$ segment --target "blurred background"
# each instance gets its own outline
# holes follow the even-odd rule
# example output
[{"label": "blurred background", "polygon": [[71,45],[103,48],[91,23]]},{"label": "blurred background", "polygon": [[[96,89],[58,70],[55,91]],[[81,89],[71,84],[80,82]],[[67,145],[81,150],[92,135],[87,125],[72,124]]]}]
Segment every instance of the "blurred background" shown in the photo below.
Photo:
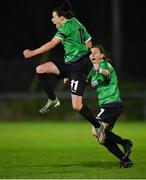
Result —
[{"label": "blurred background", "polygon": [[[79,115],[74,112],[71,105],[69,90],[68,86],[60,82],[56,90],[56,94],[60,98],[62,105],[59,109],[53,110],[43,117],[39,116],[38,111],[47,101],[46,96],[35,73],[35,66],[51,59],[63,60],[64,51],[61,45],[59,45],[49,53],[45,53],[41,56],[38,56],[29,60],[24,59],[22,53],[25,48],[33,49],[38,47],[52,38],[57,31],[51,21],[52,9],[62,1],[58,0],[14,0],[12,1],[4,0],[0,7],[0,20],[1,24],[0,31],[1,31],[0,36],[1,41],[0,46],[0,121],[11,121],[15,120],[19,121],[28,120],[48,120],[53,118],[56,119],[66,120],[83,119]],[[146,2],[142,0],[88,0],[84,1],[74,0],[70,0],[72,4],[75,13],[80,21],[86,26],[88,31],[93,38],[94,43],[102,44],[107,51],[111,54],[113,65],[116,69],[118,76],[121,95],[125,105],[125,109],[122,115],[122,120],[137,120],[146,121],[146,90],[145,71],[146,61],[145,57],[146,41],[145,33],[146,31],[145,25],[146,13]],[[96,95],[94,91],[91,87],[87,87],[85,93],[84,100],[96,115],[98,104],[96,100],[95,102]]]}]

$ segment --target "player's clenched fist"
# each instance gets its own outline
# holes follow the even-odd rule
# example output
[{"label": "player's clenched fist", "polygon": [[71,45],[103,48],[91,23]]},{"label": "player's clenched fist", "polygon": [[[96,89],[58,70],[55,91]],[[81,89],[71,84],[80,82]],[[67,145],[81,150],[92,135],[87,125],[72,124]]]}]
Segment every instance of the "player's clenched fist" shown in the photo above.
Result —
[{"label": "player's clenched fist", "polygon": [[33,52],[31,50],[27,49],[23,51],[23,54],[25,58],[29,58],[33,56]]}]

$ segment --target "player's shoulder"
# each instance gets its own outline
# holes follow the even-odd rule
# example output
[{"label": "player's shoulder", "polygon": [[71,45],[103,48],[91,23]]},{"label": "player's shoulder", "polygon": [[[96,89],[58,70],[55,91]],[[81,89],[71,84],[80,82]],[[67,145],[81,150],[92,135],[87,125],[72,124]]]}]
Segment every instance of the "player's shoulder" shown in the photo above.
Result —
[{"label": "player's shoulder", "polygon": [[100,62],[100,65],[104,66],[102,65],[107,66],[108,65],[108,61],[106,59],[102,59]]},{"label": "player's shoulder", "polygon": [[104,64],[108,66],[112,66],[108,59],[103,59],[101,62],[101,64]]},{"label": "player's shoulder", "polygon": [[111,64],[108,60],[105,59],[101,61],[100,64],[101,68],[108,69],[113,69],[112,65]]}]

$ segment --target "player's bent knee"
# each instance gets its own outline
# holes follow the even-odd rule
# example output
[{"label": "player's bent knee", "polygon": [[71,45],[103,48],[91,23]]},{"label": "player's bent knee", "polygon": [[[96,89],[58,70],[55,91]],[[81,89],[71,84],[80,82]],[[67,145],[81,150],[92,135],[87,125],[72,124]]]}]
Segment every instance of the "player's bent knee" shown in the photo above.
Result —
[{"label": "player's bent knee", "polygon": [[41,66],[37,66],[36,68],[36,72],[39,74],[44,73],[44,71],[42,67]]}]

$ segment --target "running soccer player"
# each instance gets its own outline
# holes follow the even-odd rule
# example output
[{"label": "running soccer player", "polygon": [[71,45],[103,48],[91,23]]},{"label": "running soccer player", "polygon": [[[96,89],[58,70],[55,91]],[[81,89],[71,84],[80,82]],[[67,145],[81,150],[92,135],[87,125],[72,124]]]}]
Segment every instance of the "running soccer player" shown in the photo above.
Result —
[{"label": "running soccer player", "polygon": [[[49,51],[57,45],[57,44],[62,43],[65,51],[64,63],[50,61],[36,67],[36,71],[41,77],[41,81],[43,81],[44,87],[49,98],[47,103],[40,111],[41,114],[45,113],[49,111],[51,107],[58,106],[60,103],[53,90],[47,87],[48,86],[47,82],[46,73],[51,73],[59,76],[62,78],[69,77],[71,94],[72,104],[73,109],[80,113],[82,115],[95,127],[95,129],[99,131],[100,125],[98,121],[92,113],[88,107],[83,104],[83,97],[84,89],[86,82],[87,76],[89,72],[93,67],[92,63],[89,58],[89,50],[92,46],[91,37],[87,31],[86,27],[75,18],[72,12],[72,9],[69,1],[65,1],[63,4],[53,10],[52,15],[52,23],[56,26],[58,30],[54,37],[51,40],[40,47],[34,50],[30,50],[28,49],[24,50],[23,55],[24,53],[25,58],[29,58],[45,52]],[[101,133],[100,134],[101,136],[105,136]],[[102,132],[102,128],[100,131]]]},{"label": "running soccer player", "polygon": [[[120,97],[120,92],[119,90],[117,76],[115,71],[111,64],[109,62],[106,53],[101,45],[96,45],[91,48],[91,52],[90,59],[93,64],[93,67],[89,74],[88,73],[87,81],[91,83],[92,86],[96,91],[98,98],[99,109],[97,115],[97,119],[102,125],[102,131],[105,131],[105,136],[100,136],[100,130],[97,135],[97,132],[93,126],[92,129],[92,134],[98,138],[100,144],[101,144],[106,147],[109,151],[119,159],[120,159],[120,164],[121,168],[125,168],[130,167],[133,163],[129,158],[131,151],[132,145],[133,145],[132,141],[128,139],[124,139],[112,132],[112,128],[113,128],[116,121],[120,115],[122,111],[123,107],[123,105],[122,101]],[[119,145],[117,144],[122,145],[124,152],[117,146]]]}]

